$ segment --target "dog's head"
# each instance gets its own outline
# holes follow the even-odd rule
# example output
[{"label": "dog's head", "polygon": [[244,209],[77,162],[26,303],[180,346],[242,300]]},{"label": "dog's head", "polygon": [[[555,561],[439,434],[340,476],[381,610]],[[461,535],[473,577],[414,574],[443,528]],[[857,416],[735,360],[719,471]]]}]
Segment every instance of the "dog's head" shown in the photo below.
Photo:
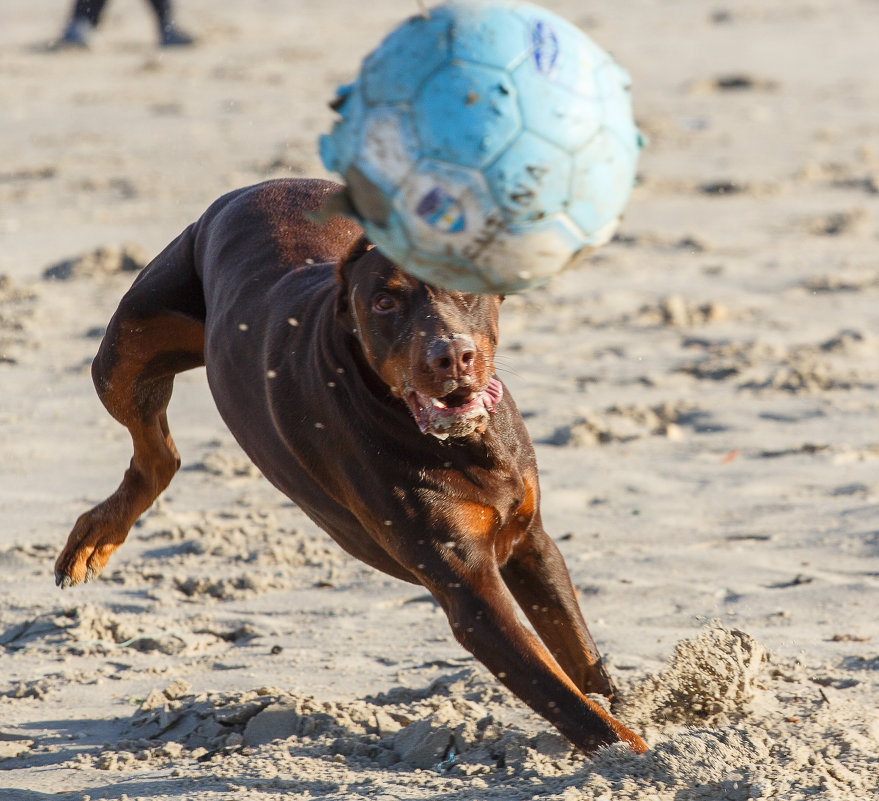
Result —
[{"label": "dog's head", "polygon": [[337,317],[357,338],[367,363],[389,388],[392,394],[405,402],[422,433],[429,433],[439,438],[468,436],[485,430],[491,413],[503,394],[502,385],[493,374],[498,335],[498,312],[502,297],[470,294],[439,289],[412,277],[364,240],[360,241],[338,267]]}]

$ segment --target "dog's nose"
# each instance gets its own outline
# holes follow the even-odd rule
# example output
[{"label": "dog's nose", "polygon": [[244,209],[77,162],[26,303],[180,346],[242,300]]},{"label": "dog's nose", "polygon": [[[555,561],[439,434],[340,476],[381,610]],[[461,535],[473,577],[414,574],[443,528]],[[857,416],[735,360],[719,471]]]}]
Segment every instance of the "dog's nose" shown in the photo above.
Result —
[{"label": "dog's nose", "polygon": [[465,335],[457,334],[450,337],[435,340],[428,348],[427,357],[428,364],[437,377],[444,379],[451,378],[459,378],[470,374],[474,368],[476,357],[476,347],[472,339]]}]

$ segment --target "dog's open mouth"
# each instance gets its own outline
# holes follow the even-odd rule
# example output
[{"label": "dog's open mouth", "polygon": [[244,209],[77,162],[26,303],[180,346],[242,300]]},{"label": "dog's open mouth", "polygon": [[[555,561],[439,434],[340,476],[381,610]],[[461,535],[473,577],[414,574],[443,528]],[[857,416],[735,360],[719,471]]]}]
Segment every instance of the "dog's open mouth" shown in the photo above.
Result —
[{"label": "dog's open mouth", "polygon": [[468,387],[460,388],[440,398],[429,397],[414,389],[405,394],[405,399],[412,414],[422,433],[429,433],[439,438],[467,436],[477,431],[483,430],[488,421],[489,413],[493,412],[504,392],[500,380],[492,377],[487,387],[481,391],[475,391]]}]

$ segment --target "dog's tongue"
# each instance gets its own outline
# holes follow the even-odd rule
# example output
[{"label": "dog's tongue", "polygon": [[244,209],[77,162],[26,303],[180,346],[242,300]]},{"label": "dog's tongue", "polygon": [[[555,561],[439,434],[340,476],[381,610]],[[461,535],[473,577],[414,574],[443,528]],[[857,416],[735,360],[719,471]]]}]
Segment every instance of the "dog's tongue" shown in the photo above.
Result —
[{"label": "dog's tongue", "polygon": [[492,412],[497,403],[500,401],[503,395],[503,386],[497,378],[492,377],[486,389],[482,394],[485,396],[485,405],[487,410]]}]

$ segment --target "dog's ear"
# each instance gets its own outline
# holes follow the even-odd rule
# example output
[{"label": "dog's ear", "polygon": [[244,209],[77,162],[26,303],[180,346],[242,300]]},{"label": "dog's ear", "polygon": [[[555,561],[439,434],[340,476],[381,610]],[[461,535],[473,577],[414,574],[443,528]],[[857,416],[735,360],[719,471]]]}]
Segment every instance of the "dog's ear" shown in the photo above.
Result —
[{"label": "dog's ear", "polygon": [[337,286],[335,311],[337,319],[350,322],[349,311],[349,277],[352,265],[372,248],[373,244],[363,235],[354,244],[347,253],[339,262],[336,267],[336,280]]}]

